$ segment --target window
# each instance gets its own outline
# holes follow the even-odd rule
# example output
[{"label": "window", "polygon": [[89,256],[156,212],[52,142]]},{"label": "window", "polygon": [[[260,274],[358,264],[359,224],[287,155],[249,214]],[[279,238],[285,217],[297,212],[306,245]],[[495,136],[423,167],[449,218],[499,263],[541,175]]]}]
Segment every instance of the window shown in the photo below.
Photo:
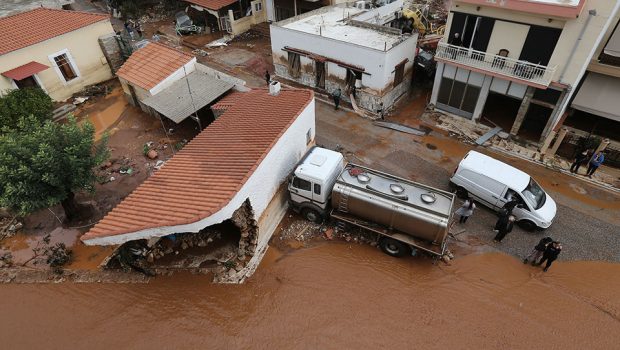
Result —
[{"label": "window", "polygon": [[288,68],[289,74],[291,77],[298,78],[300,75],[300,55],[292,52],[288,52]]},{"label": "window", "polygon": [[254,11],[257,12],[261,11],[262,9],[262,3],[260,2],[254,4]]},{"label": "window", "polygon": [[525,199],[533,208],[537,210],[541,208],[545,204],[546,200],[546,195],[544,191],[533,179],[530,179],[530,183],[522,192],[522,194]]},{"label": "window", "polygon": [[311,143],[312,139],[312,129],[308,129],[307,133],[306,134],[306,143],[309,144]]},{"label": "window", "polygon": [[310,191],[312,190],[312,186],[310,182],[297,177],[294,177],[293,182],[293,187],[297,188],[301,190]]},{"label": "window", "polygon": [[318,195],[322,194],[321,193],[321,186],[318,184],[314,184],[314,193]]},{"label": "window", "polygon": [[403,62],[398,64],[395,68],[394,87],[398,86],[401,82],[402,83],[404,76],[404,69],[406,62],[406,61]]},{"label": "window", "polygon": [[346,89],[348,94],[352,93],[354,89],[357,80],[361,80],[362,78],[362,72],[356,71],[350,70],[352,69],[347,69],[346,74]]},{"label": "window", "polygon": [[75,71],[73,66],[66,52],[61,54],[53,57],[55,63],[63,77],[66,82],[68,82],[76,78],[77,74]]}]

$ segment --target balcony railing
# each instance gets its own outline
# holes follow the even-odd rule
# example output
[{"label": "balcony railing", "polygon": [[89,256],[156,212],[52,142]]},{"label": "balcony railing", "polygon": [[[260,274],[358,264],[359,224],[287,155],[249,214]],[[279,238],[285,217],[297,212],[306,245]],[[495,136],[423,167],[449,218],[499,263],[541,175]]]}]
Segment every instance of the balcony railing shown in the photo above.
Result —
[{"label": "balcony railing", "polygon": [[439,42],[435,57],[441,61],[452,62],[476,69],[504,76],[512,79],[517,80],[529,85],[549,86],[553,77],[555,71],[555,67],[549,67],[531,63],[526,61],[518,60],[507,57],[448,44],[444,42]]}]

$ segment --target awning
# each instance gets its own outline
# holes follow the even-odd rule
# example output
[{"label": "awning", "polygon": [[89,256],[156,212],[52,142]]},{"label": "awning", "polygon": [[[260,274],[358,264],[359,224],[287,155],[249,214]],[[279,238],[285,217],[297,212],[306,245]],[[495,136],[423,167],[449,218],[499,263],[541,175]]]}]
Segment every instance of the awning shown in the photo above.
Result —
[{"label": "awning", "polygon": [[142,101],[146,105],[154,109],[161,114],[177,123],[179,123],[191,115],[209,104],[232,88],[234,84],[213,77],[199,71],[194,71],[185,77],[175,82],[171,86],[152,96]]},{"label": "awning", "polygon": [[6,77],[15,80],[21,80],[31,76],[48,68],[48,66],[37,62],[31,61],[31,62],[4,72],[0,74]]},{"label": "awning", "polygon": [[611,56],[620,57],[620,28],[616,28],[615,32],[613,33],[606,46],[604,49],[604,53]]},{"label": "awning", "polygon": [[571,106],[576,109],[599,116],[618,121],[620,121],[620,79],[591,72],[587,76],[584,82],[577,93],[575,98]]}]

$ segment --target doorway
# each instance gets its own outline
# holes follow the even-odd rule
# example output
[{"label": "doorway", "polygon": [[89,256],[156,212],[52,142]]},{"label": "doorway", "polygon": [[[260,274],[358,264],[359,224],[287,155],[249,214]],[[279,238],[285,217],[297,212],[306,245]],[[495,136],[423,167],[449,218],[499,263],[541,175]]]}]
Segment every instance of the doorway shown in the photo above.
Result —
[{"label": "doorway", "polygon": [[324,89],[325,87],[326,63],[322,61],[315,61],[315,86],[318,88]]},{"label": "doorway", "polygon": [[33,75],[20,80],[14,80],[15,83],[19,89],[30,88],[38,88],[40,87],[37,82]]},{"label": "doorway", "polygon": [[552,113],[552,109],[544,106],[531,103],[526,114],[518,133],[518,136],[528,140],[538,142],[546,125],[546,124]]},{"label": "doorway", "polygon": [[522,101],[516,98],[490,91],[484,107],[481,119],[482,124],[494,127],[495,126],[501,127],[504,131],[509,132],[511,129],[514,122]]}]

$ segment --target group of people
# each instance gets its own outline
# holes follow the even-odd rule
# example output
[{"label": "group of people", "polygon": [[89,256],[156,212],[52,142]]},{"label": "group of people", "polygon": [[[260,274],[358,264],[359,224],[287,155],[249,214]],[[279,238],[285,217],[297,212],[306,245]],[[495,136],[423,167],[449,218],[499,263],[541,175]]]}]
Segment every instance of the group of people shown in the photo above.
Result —
[{"label": "group of people", "polygon": [[591,149],[585,149],[585,150],[577,154],[573,163],[570,168],[571,173],[575,173],[578,174],[579,169],[583,164],[588,164],[588,168],[585,175],[591,178],[596,171],[603,163],[605,159],[605,151],[600,151],[593,155],[592,156],[593,150]]},{"label": "group of people", "polygon": [[140,22],[136,20],[130,19],[128,19],[124,24],[125,29],[132,39],[136,39],[135,35],[137,34],[137,39],[142,38],[142,27]]},{"label": "group of people", "polygon": [[[536,245],[532,251],[524,260],[524,265],[529,262],[533,265],[539,266],[546,262],[543,272],[546,272],[559,255],[562,249],[562,246],[559,241],[555,241],[549,237],[545,237]],[[518,205],[518,201],[514,197],[510,197],[499,213],[499,217],[494,227],[494,232],[498,233],[494,238],[494,242],[499,243],[504,239],[506,235],[512,231],[516,217],[512,213],[513,209]],[[464,224],[473,213],[476,207],[473,199],[469,195],[462,205],[454,214],[459,215],[459,223]]]},{"label": "group of people", "polygon": [[524,264],[530,263],[534,266],[539,266],[546,262],[546,264],[543,270],[546,273],[552,264],[558,257],[562,249],[562,245],[559,241],[555,241],[550,237],[545,237],[540,240],[538,244],[534,247],[532,251],[523,261]]}]

